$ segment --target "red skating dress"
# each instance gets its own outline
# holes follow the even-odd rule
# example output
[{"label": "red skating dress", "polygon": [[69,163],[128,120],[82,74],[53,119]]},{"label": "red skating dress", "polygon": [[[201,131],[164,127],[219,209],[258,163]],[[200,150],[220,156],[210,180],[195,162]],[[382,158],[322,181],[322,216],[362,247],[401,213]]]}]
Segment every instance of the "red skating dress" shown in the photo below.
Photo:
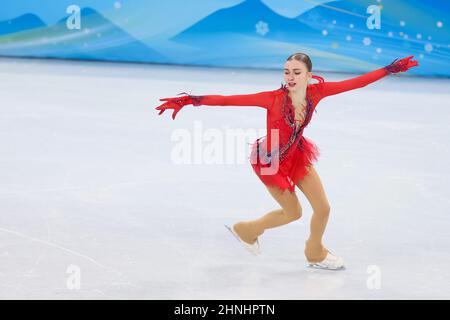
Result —
[{"label": "red skating dress", "polygon": [[318,160],[320,152],[314,142],[304,136],[303,132],[311,120],[318,102],[325,97],[347,91],[363,87],[391,73],[387,66],[350,79],[336,82],[324,82],[322,78],[317,76],[313,78],[319,79],[320,83],[308,84],[306,92],[306,98],[307,104],[305,117],[303,123],[294,122],[295,109],[289,96],[287,87],[283,86],[276,90],[259,92],[254,94],[236,95],[207,95],[197,96],[189,95],[193,102],[194,106],[206,105],[217,106],[258,106],[267,110],[267,135],[256,140],[252,147],[250,161],[254,171],[262,182],[268,186],[277,186],[282,190],[289,189],[290,192],[294,192],[296,183],[304,178],[308,171],[308,167]]}]

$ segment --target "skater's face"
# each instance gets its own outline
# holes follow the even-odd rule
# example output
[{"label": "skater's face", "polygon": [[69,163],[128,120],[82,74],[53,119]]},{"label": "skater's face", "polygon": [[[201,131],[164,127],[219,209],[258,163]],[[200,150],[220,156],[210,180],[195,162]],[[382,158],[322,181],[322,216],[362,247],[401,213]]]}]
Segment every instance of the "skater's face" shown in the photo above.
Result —
[{"label": "skater's face", "polygon": [[285,62],[284,69],[284,80],[289,91],[297,91],[302,90],[306,88],[313,73],[308,71],[306,64],[300,61],[293,59]]}]

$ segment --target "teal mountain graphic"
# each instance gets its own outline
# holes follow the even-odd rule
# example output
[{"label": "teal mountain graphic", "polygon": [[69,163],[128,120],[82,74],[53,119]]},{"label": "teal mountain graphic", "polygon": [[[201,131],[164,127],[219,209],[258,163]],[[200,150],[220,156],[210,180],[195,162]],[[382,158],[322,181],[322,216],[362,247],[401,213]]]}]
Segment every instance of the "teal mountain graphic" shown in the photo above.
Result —
[{"label": "teal mountain graphic", "polygon": [[298,41],[308,34],[313,34],[318,32],[307,25],[300,22],[295,19],[287,18],[278,14],[273,11],[259,0],[248,0],[235,6],[228,8],[219,10],[209,15],[170,39],[174,41],[179,42],[195,43],[201,45],[209,46],[210,44],[208,37],[212,32],[218,38],[229,35],[240,35],[254,37],[264,39],[288,41]]},{"label": "teal mountain graphic", "polygon": [[0,36],[6,34],[11,34],[17,32],[28,30],[45,26],[45,23],[37,16],[33,14],[28,13],[20,16],[16,18],[0,22]]},{"label": "teal mountain graphic", "polygon": [[50,26],[41,25],[36,28],[30,29],[22,28],[21,32],[17,32],[4,37],[7,39],[0,38],[0,55],[51,57],[82,59],[104,60],[119,61],[156,62],[164,63],[171,62],[164,55],[137,40],[94,10],[84,7],[81,11],[81,29],[76,29],[70,30],[66,24],[67,17],[64,17],[55,24]]}]

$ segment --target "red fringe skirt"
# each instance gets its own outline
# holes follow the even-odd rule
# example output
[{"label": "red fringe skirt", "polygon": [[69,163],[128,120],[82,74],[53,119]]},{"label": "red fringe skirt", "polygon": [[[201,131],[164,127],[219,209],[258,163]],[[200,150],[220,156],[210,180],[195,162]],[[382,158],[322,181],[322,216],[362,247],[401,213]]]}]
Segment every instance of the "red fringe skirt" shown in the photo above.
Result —
[{"label": "red fringe skirt", "polygon": [[274,164],[272,169],[271,164],[263,162],[258,155],[258,142],[261,148],[260,138],[253,144],[250,158],[253,169],[256,174],[263,183],[267,186],[276,186],[283,191],[287,189],[291,192],[294,192],[297,181],[303,179],[308,174],[309,166],[316,162],[320,155],[320,151],[313,141],[303,136],[301,138],[301,148],[293,144],[287,152],[285,158],[279,163],[277,168]]}]

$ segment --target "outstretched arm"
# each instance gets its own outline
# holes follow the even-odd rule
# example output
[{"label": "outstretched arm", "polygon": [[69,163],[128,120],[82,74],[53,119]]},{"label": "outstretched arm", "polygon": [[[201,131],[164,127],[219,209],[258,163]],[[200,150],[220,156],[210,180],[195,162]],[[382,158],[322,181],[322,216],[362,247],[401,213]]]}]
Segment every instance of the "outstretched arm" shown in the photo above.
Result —
[{"label": "outstretched arm", "polygon": [[418,62],[410,60],[413,56],[408,57],[400,60],[395,60],[389,65],[384,67],[367,73],[357,77],[346,80],[335,82],[326,82],[318,83],[317,86],[318,89],[322,98],[328,96],[355,89],[364,87],[392,73],[395,73],[407,71],[410,68],[418,65]]},{"label": "outstretched arm", "polygon": [[261,107],[267,109],[272,102],[273,95],[271,90],[252,94],[232,95],[213,95],[193,96],[193,105],[196,106],[204,105],[215,106],[256,106]]},{"label": "outstretched arm", "polygon": [[181,93],[187,95],[176,98],[164,98],[159,101],[167,101],[154,109],[160,110],[159,115],[161,115],[166,109],[174,109],[172,116],[174,120],[176,115],[185,105],[191,104],[194,106],[208,105],[209,106],[256,106],[268,109],[271,105],[273,101],[273,91],[264,91],[260,93],[236,95],[205,95],[197,96]]}]

